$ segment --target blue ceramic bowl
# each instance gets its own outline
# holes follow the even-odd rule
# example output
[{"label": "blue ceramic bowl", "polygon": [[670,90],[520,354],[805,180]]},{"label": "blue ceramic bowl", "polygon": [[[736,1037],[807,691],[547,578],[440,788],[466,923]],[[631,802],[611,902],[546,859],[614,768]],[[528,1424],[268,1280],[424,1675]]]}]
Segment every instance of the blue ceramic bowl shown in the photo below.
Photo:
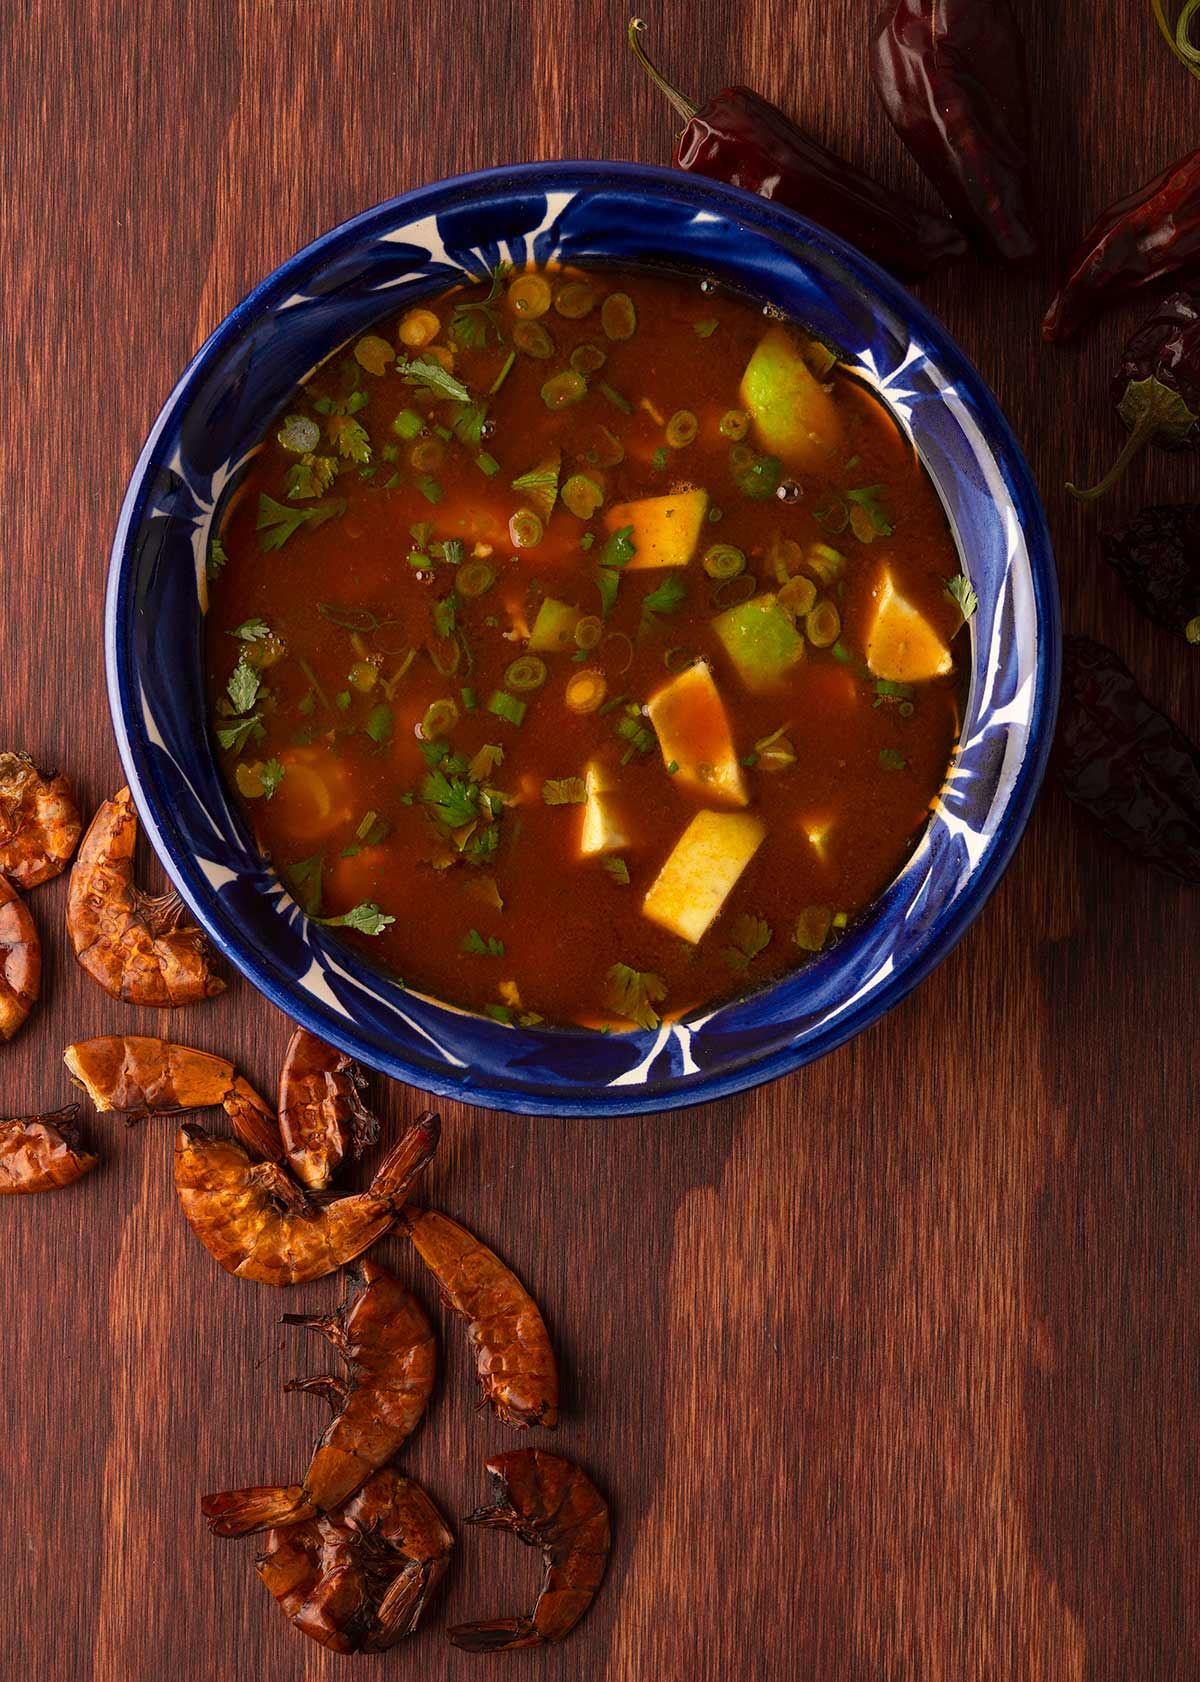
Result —
[{"label": "blue ceramic bowl", "polygon": [[[998,882],[1026,822],[1051,742],[1061,649],[1055,575],[1044,519],[1027,467],[991,394],[943,331],[904,290],[852,249],[813,225],[746,193],[667,171],[620,164],[565,162],[504,168],[447,181],[386,203],[337,228],[290,259],[237,306],[195,357],[156,421],[129,486],[114,544],[105,617],[109,698],[122,759],[148,835],[182,895],[222,951],[282,1012],[381,1071],[439,1094],[511,1110],[588,1115],[672,1108],[735,1092],[800,1067],[860,1031],[910,990],[954,945]],[[225,793],[206,725],[202,664],[204,565],[210,531],[257,442],[297,385],[330,351],[422,294],[483,275],[497,262],[551,259],[659,265],[714,277],[775,306],[839,345],[909,432],[942,498],[980,604],[971,626],[973,672],[961,741],[926,833],[906,866],[856,928],[834,948],[768,989],[655,1030],[603,1035],[577,1029],[511,1028],[407,990],[308,919],[260,856]]]}]

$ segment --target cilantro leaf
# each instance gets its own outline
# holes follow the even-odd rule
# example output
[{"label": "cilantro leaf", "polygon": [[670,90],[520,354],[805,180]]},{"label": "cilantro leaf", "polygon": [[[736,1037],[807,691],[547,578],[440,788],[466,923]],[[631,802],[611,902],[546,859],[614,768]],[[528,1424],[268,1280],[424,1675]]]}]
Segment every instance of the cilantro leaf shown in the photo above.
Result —
[{"label": "cilantro leaf", "polygon": [[432,616],[436,634],[442,638],[449,638],[454,635],[457,624],[457,611],[460,604],[460,599],[456,591],[451,591],[447,596],[432,603]]},{"label": "cilantro leaf", "polygon": [[483,428],[487,418],[487,404],[473,400],[456,406],[450,424],[454,434],[463,445],[471,449],[478,449],[482,441]]},{"label": "cilantro leaf", "polygon": [[347,927],[372,936],[378,936],[385,927],[396,922],[394,917],[383,914],[376,903],[369,901],[362,901],[343,914],[327,917],[312,916],[313,921],[328,927]]},{"label": "cilantro leaf", "polygon": [[621,962],[610,967],[607,973],[607,1003],[615,1014],[645,1029],[652,1030],[660,1025],[660,1016],[652,1006],[665,1000],[667,992],[666,984],[661,977],[652,972],[642,972]]},{"label": "cilantro leaf", "polygon": [[583,778],[576,776],[559,779],[549,779],[544,781],[542,787],[542,800],[547,805],[584,804],[587,799],[587,789]]},{"label": "cilantro leaf", "polygon": [[311,524],[314,528],[345,512],[347,504],[344,499],[335,498],[303,508],[284,505],[261,492],[256,523],[261,548],[265,551],[279,550],[302,524]]},{"label": "cilantro leaf", "polygon": [[271,799],[283,780],[285,773],[285,767],[278,759],[270,758],[262,766],[259,774],[263,793],[267,800]]},{"label": "cilantro leaf", "polygon": [[251,740],[256,741],[264,737],[266,733],[258,714],[253,714],[230,725],[218,728],[216,733],[221,747],[239,754]]},{"label": "cilantro leaf", "polygon": [[462,383],[436,362],[417,359],[408,363],[404,370],[404,379],[406,383],[426,389],[434,395],[447,398],[463,404],[471,402],[470,393]]},{"label": "cilantro leaf", "polygon": [[364,726],[365,733],[380,747],[390,740],[393,730],[393,716],[391,706],[382,701],[371,709]]},{"label": "cilantro leaf", "polygon": [[965,574],[961,574],[950,580],[946,587],[947,592],[958,605],[965,621],[970,619],[978,609],[978,597]]},{"label": "cilantro leaf", "polygon": [[461,777],[448,775],[440,769],[428,772],[423,781],[421,791],[422,802],[430,807],[437,820],[448,830],[457,830],[478,818],[478,790],[476,785],[465,783]]},{"label": "cilantro leaf", "polygon": [[511,489],[525,492],[529,500],[544,519],[549,519],[558,497],[561,460],[561,455],[557,453],[511,481]]},{"label": "cilantro leaf", "polygon": [[595,581],[600,591],[603,617],[607,618],[616,602],[621,578],[620,572],[610,568],[600,568],[595,577]]},{"label": "cilantro leaf", "polygon": [[471,928],[461,943],[461,950],[467,953],[500,957],[505,956],[505,946],[503,941],[493,937],[483,938],[476,929]]},{"label": "cilantro leaf", "polygon": [[846,497],[851,506],[849,523],[854,536],[864,543],[869,543],[877,536],[891,536],[893,529],[882,506],[881,498],[888,489],[883,483],[846,491]]},{"label": "cilantro leaf", "polygon": [[306,500],[322,496],[337,476],[338,464],[336,457],[307,453],[289,467],[285,479],[289,500]]},{"label": "cilantro leaf", "polygon": [[328,421],[327,428],[331,441],[335,444],[340,455],[364,466],[371,461],[372,451],[369,437],[363,425],[348,415],[333,415]]},{"label": "cilantro leaf", "polygon": [[268,625],[260,616],[245,621],[228,634],[243,641],[252,642],[268,639],[271,635]]},{"label": "cilantro leaf", "polygon": [[636,547],[632,540],[633,525],[626,525],[616,530],[608,537],[598,558],[600,565],[607,567],[624,568],[636,553]]},{"label": "cilantro leaf", "polygon": [[724,959],[734,970],[743,970],[770,944],[772,932],[767,922],[762,918],[747,914],[741,914],[734,921],[730,930],[731,945],[723,950]]},{"label": "cilantro leaf", "polygon": [[878,757],[878,762],[881,768],[893,771],[906,770],[907,762],[903,754],[892,748],[885,748],[880,750]]},{"label": "cilantro leaf", "polygon": [[628,885],[630,881],[630,876],[627,864],[624,859],[618,856],[610,856],[602,859],[602,865],[605,870],[618,885]]},{"label": "cilantro leaf", "polygon": [[214,537],[210,541],[206,565],[206,576],[211,581],[215,580],[223,570],[228,561],[228,555],[220,538]]},{"label": "cilantro leaf", "polygon": [[322,878],[325,854],[321,851],[288,867],[285,872],[292,886],[294,896],[304,912],[311,917],[320,911],[322,899]]},{"label": "cilantro leaf", "polygon": [[244,651],[240,656],[227,685],[227,692],[235,712],[239,714],[248,713],[255,703],[261,684],[261,679],[258,673],[248,662]]},{"label": "cilantro leaf", "polygon": [[497,768],[504,762],[504,748],[497,744],[484,744],[472,758],[469,765],[468,774],[473,783],[486,783]]},{"label": "cilantro leaf", "polygon": [[672,573],[668,575],[661,585],[647,596],[642,606],[641,631],[651,630],[657,616],[676,613],[686,599],[688,591],[682,580]]},{"label": "cilantro leaf", "polygon": [[692,322],[693,331],[698,338],[705,339],[711,337],[720,324],[716,318]]}]

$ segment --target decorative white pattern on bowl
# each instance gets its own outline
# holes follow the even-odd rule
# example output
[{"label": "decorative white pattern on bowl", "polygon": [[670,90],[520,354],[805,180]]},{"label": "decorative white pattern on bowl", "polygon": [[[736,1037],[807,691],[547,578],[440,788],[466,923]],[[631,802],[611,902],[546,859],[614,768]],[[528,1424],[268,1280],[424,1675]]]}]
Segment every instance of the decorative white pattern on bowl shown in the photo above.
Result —
[{"label": "decorative white pattern on bowl", "polygon": [[[942,331],[901,288],[833,237],[760,199],[678,174],[628,165],[565,163],[521,166],[448,181],[371,210],[301,251],[242,302],[200,351],[159,416],[134,473],[114,543],[106,617],[107,684],[121,753],[148,835],[187,902],[226,955],[286,1014],[389,1074],[438,1093],[507,1109],[585,1115],[674,1107],[733,1092],[797,1067],[839,1044],[898,1000],[951,948],[995,885],[1025,824],[1051,739],[1058,682],[1059,632],[1054,569],[1041,509],[1021,455],[987,388]],[[511,1028],[407,990],[308,919],[260,856],[226,796],[206,725],[202,667],[204,562],[217,510],[273,416],[327,353],[411,300],[507,261],[543,263],[553,255],[571,261],[664,266],[712,276],[779,308],[841,346],[908,430],[943,500],[980,605],[972,625],[973,673],[961,742],[928,828],[904,870],[840,944],[773,986],[650,1033]]]}]

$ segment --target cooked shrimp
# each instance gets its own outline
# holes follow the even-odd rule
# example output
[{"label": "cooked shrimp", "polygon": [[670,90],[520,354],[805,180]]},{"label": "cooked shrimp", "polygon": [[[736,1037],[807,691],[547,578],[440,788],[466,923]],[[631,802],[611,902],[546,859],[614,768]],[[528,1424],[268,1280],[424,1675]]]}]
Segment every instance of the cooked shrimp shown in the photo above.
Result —
[{"label": "cooked shrimp", "polygon": [[351,1058],[298,1027],[288,1046],[280,1076],[278,1103],[278,1119],[287,1161],[296,1178],[310,1190],[326,1189],[349,1149],[356,1158],[378,1135],[378,1120],[365,1108],[360,1095],[366,1081],[357,1064]]},{"label": "cooked shrimp", "polygon": [[558,1377],[553,1349],[538,1306],[515,1275],[477,1237],[437,1210],[406,1210],[402,1226],[439,1284],[444,1304],[467,1321],[479,1380],[485,1396],[501,1420],[517,1429],[537,1425],[554,1428],[558,1414]]},{"label": "cooked shrimp", "polygon": [[79,1104],[70,1104],[56,1111],[0,1121],[0,1194],[32,1194],[64,1187],[83,1177],[97,1165],[98,1156],[81,1149],[76,1122]]},{"label": "cooked shrimp", "polygon": [[283,1155],[278,1127],[269,1107],[227,1060],[191,1047],[145,1036],[105,1036],[68,1046],[63,1059],[74,1081],[87,1092],[98,1111],[141,1117],[219,1106],[224,1108],[238,1137],[254,1152],[277,1162]]},{"label": "cooked shrimp", "polygon": [[79,815],[71,783],[64,774],[40,772],[29,757],[22,753],[0,752],[0,874],[26,890],[61,873],[77,847],[81,829]]},{"label": "cooked shrimp", "polygon": [[196,1235],[222,1267],[240,1277],[279,1286],[320,1278],[356,1258],[394,1224],[414,1180],[434,1155],[441,1125],[435,1113],[427,1112],[409,1127],[385,1158],[367,1191],[312,1205],[300,1187],[275,1162],[252,1163],[244,1149],[233,1140],[209,1137],[202,1129],[185,1125],[178,1136],[175,1153],[175,1180],[185,1214]]},{"label": "cooked shrimp", "polygon": [[183,923],[184,905],[174,892],[158,897],[145,896],[133,883],[133,861],[138,821],[129,790],[124,787],[112,801],[103,802],[84,838],[69,883],[67,922],[76,957],[92,978],[114,998],[151,1007],[182,1005],[220,993],[226,984],[210,969],[211,951],[199,927]]},{"label": "cooked shrimp", "polygon": [[331,1316],[283,1315],[284,1320],[317,1331],[326,1338],[348,1366],[348,1381],[328,1375],[290,1382],[286,1389],[323,1394],[334,1409],[334,1417],[320,1440],[302,1484],[250,1488],[204,1497],[201,1508],[214,1534],[231,1537],[299,1522],[340,1506],[395,1454],[419,1422],[432,1390],[436,1368],[436,1346],[433,1331],[422,1309],[401,1283],[369,1259],[365,1259],[349,1296]]},{"label": "cooked shrimp", "polygon": [[4,877],[0,875],[0,1040],[10,1040],[23,1025],[39,996],[41,971],[40,939],[31,915],[20,896]]},{"label": "cooked shrimp", "polygon": [[502,1454],[485,1462],[497,1499],[468,1516],[467,1523],[512,1531],[523,1543],[541,1550],[545,1563],[544,1581],[531,1615],[490,1619],[451,1627],[447,1633],[452,1644],[471,1652],[497,1652],[561,1641],[585,1613],[605,1572],[611,1537],[608,1505],[584,1472],[573,1463],[542,1451],[525,1449]]},{"label": "cooked shrimp", "polygon": [[446,1569],[454,1537],[433,1502],[419,1484],[388,1467],[376,1473],[360,1492],[335,1513],[271,1531],[255,1568],[296,1628],[323,1647],[339,1653],[382,1651],[416,1629],[427,1601]]}]

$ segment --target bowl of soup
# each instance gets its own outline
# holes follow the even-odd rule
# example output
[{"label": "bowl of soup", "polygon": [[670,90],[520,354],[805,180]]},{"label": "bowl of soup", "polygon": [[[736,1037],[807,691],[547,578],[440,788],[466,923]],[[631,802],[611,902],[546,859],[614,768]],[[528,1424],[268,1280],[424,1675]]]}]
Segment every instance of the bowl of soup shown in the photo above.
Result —
[{"label": "bowl of soup", "polygon": [[377,207],[306,247],[248,296],[201,349],[159,416],[132,479],[113,550],[106,624],[109,695],[122,756],[146,830],[183,897],[229,959],[289,1016],[380,1070],[431,1091],[508,1109],[581,1115],[668,1108],[735,1091],[801,1066],[873,1021],[944,957],[997,883],[1027,819],[1052,734],[1060,652],[1055,574],[1043,517],[1019,449],[977,373],[909,295],[856,252],[803,220],[739,191],[636,165],[524,165],[444,182]]}]

